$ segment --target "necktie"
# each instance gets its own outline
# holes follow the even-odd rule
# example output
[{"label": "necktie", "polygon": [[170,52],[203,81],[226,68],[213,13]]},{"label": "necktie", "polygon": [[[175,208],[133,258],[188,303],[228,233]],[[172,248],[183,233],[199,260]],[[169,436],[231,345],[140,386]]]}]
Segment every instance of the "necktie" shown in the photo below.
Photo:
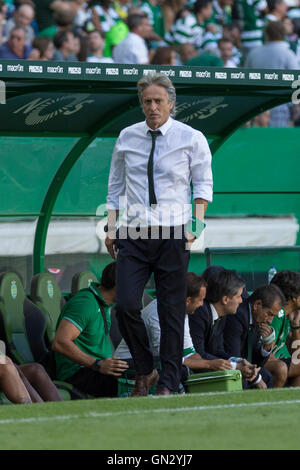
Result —
[{"label": "necktie", "polygon": [[153,159],[155,147],[156,139],[161,133],[160,131],[149,131],[152,138],[152,146],[151,151],[149,157],[147,171],[148,176],[149,192],[149,200],[150,206],[152,205],[156,205],[157,203],[154,187],[153,170]]},{"label": "necktie", "polygon": [[249,326],[248,337],[248,354],[247,358],[248,362],[252,363],[252,354],[254,339],[255,332],[253,324]]}]

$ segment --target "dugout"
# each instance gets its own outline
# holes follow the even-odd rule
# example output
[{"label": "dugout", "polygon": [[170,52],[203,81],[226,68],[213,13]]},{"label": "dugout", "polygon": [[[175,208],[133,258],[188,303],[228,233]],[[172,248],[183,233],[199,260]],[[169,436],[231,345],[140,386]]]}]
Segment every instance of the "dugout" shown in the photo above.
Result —
[{"label": "dugout", "polygon": [[[300,71],[210,68],[195,67],[138,66],[107,64],[1,60],[0,65],[0,131],[1,137],[0,160],[1,164],[0,205],[0,270],[13,267],[21,273],[26,287],[35,273],[50,270],[57,278],[63,290],[69,290],[71,277],[78,270],[91,269],[98,275],[110,259],[105,253],[101,240],[105,218],[104,206],[111,152],[116,138],[122,128],[143,119],[136,92],[136,81],[152,70],[163,72],[171,78],[177,90],[177,114],[176,118],[202,131],[208,139],[213,155],[214,174],[220,184],[215,185],[214,201],[206,214],[213,219],[224,216],[230,218],[230,209],[224,208],[224,200],[229,200],[235,215],[258,215],[261,198],[268,193],[268,209],[263,210],[263,215],[283,217],[282,227],[289,223],[289,230],[295,234],[290,246],[299,243],[297,217],[300,206],[299,190],[296,184],[297,171],[290,171],[293,183],[272,188],[266,179],[257,184],[260,167],[256,172],[257,178],[246,179],[250,169],[244,161],[245,147],[265,148],[265,137],[258,133],[250,138],[248,144],[235,147],[234,175],[236,179],[240,178],[241,184],[231,189],[226,171],[226,157],[231,154],[230,145],[224,157],[222,150],[236,130],[254,116],[277,105],[290,102],[293,94],[297,98],[296,82],[300,76]],[[300,270],[299,253],[286,248],[277,250],[277,257],[283,256],[282,267]],[[203,249],[192,253],[190,269],[199,272],[205,268],[207,259]],[[216,263],[225,262],[247,275],[248,258],[235,262],[235,258],[226,252],[226,260],[217,258]],[[265,259],[262,252],[259,264],[251,267],[250,278],[256,270],[264,273],[269,264],[261,261]],[[286,201],[277,211],[271,208],[277,195]],[[245,200],[255,200],[256,210],[245,207]],[[298,129],[293,129],[295,142],[300,141]],[[266,147],[265,158],[273,165]],[[275,131],[272,141],[279,134]],[[291,255],[286,261],[286,252]]]}]

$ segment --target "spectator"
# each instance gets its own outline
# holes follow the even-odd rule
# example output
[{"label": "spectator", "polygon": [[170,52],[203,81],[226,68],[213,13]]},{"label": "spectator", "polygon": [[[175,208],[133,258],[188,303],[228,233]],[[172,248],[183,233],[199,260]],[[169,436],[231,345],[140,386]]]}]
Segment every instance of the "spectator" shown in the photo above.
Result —
[{"label": "spectator", "polygon": [[241,36],[242,54],[245,59],[250,51],[263,44],[263,30],[265,22],[264,17],[268,10],[266,0],[255,0],[251,1],[247,0],[236,0],[235,8],[237,12],[237,16],[241,26]]},{"label": "spectator", "polygon": [[185,7],[186,3],[185,0],[165,0],[162,4],[162,9],[164,20],[164,26],[165,32],[170,32],[171,28],[173,25],[181,15],[183,16],[187,14],[189,14],[189,12]]},{"label": "spectator", "polygon": [[242,61],[241,44],[241,40],[240,36],[241,34],[240,29],[237,23],[233,22],[231,23],[223,26],[223,38],[229,39],[232,43],[233,45],[233,49],[232,60],[236,66],[237,67],[241,65]]},{"label": "spectator", "polygon": [[225,38],[221,38],[218,42],[219,52],[220,50],[220,56],[223,62],[223,66],[229,68],[234,68],[236,67],[235,63],[233,59],[233,44],[231,40]]},{"label": "spectator", "polygon": [[53,61],[77,61],[76,52],[76,48],[77,46],[74,34],[70,31],[66,32],[62,31],[57,33],[54,37],[54,45],[56,49],[53,55]]},{"label": "spectator", "polygon": [[300,273],[288,270],[284,270],[277,273],[273,278],[271,283],[279,287],[285,296],[286,300],[285,306],[273,320],[271,325],[275,330],[275,346],[273,350],[274,357],[286,363],[288,370],[288,378],[290,386],[300,386],[300,365],[298,359],[298,355],[296,354],[297,361],[292,360],[293,353],[297,353],[297,348],[299,344],[300,336]]},{"label": "spectator", "polygon": [[168,44],[171,45],[179,46],[184,43],[192,43],[197,49],[199,51],[205,48],[206,35],[205,26],[205,21],[211,17],[212,13],[212,0],[197,0],[194,6],[193,12],[181,18],[179,18],[171,28],[170,32],[165,34],[165,39]]},{"label": "spectator", "polygon": [[153,30],[146,15],[133,14],[128,16],[127,23],[130,31],[125,38],[113,48],[112,56],[116,63],[141,64],[149,64],[149,51],[145,40],[150,36]]},{"label": "spectator", "polygon": [[94,30],[88,34],[88,53],[87,62],[97,62],[101,63],[106,62],[113,62],[112,58],[108,57],[103,57],[104,38],[103,37],[100,31]]},{"label": "spectator", "polygon": [[0,0],[0,45],[2,44],[4,36],[4,32],[6,28],[8,11],[8,7],[6,3],[2,0]]},{"label": "spectator", "polygon": [[[289,49],[289,45],[285,40],[285,28],[281,21],[270,21],[267,26],[265,32],[267,42],[262,46],[260,46],[251,51],[247,57],[245,63],[245,67],[251,68],[274,69],[299,69],[299,62],[294,52]],[[269,127],[289,127],[291,124],[291,117],[292,103],[284,104],[271,109],[271,114]]]},{"label": "spectator", "polygon": [[170,65],[172,66],[176,64],[176,55],[174,50],[170,47],[162,46],[163,47],[158,47],[153,56],[150,63],[154,65]]},{"label": "spectator", "polygon": [[33,48],[30,45],[26,44],[26,32],[24,28],[20,27],[16,27],[11,30],[10,35],[8,41],[3,44],[0,48],[0,58],[7,59],[18,59],[16,60],[25,59],[29,59]]},{"label": "spectator", "polygon": [[163,38],[165,34],[164,19],[160,0],[143,0],[140,6],[140,10],[144,12],[147,16],[152,27],[154,32],[159,36]]},{"label": "spectator", "polygon": [[252,127],[262,127],[266,128],[269,127],[270,117],[270,110],[268,110],[256,116],[255,117],[252,121]]},{"label": "spectator", "polygon": [[100,29],[103,33],[107,33],[114,24],[120,19],[117,13],[113,7],[112,5],[112,1],[110,0],[99,0],[99,3],[94,6],[94,9],[97,16],[98,16]]},{"label": "spectator", "polygon": [[54,12],[58,12],[69,11],[76,14],[78,10],[80,5],[76,1],[70,0],[38,0],[35,2],[36,10],[36,20],[38,24],[39,34],[44,34],[44,30],[51,27],[55,26]]},{"label": "spectator", "polygon": [[31,24],[33,22],[35,15],[35,10],[31,5],[27,4],[21,4],[18,8],[14,13],[12,18],[8,19],[6,25],[4,34],[5,38],[8,38],[12,29],[16,27],[20,27],[25,29],[26,33],[26,44],[31,45],[32,42],[35,36],[34,30]]},{"label": "spectator", "polygon": [[275,387],[283,387],[287,378],[287,369],[283,362],[277,361],[273,362],[273,366],[269,370],[268,365],[275,339],[275,330],[269,325],[285,303],[285,297],[277,286],[273,285],[268,285],[257,288],[238,308],[236,315],[232,315],[228,316],[224,330],[224,343],[225,351],[234,356],[240,356],[247,359],[250,363],[254,362],[257,366],[267,368],[272,374]]},{"label": "spectator", "polygon": [[116,263],[110,263],[104,270],[102,274],[101,283],[91,283],[89,288],[81,290],[71,298],[64,307],[58,320],[56,333],[53,343],[55,354],[57,376],[59,380],[64,380],[72,384],[80,391],[98,397],[117,396],[118,388],[117,378],[128,368],[127,363],[112,355],[111,344],[109,336],[110,322],[109,308],[115,301]]},{"label": "spectator", "polygon": [[129,31],[129,29],[127,25],[124,21],[120,20],[106,33],[105,38],[104,52],[104,56],[112,58],[112,51],[114,47],[126,37]]},{"label": "spectator", "polygon": [[54,45],[52,39],[48,37],[37,37],[33,40],[32,44],[33,48],[37,50],[39,54],[39,60],[51,60],[53,59],[54,49]]},{"label": "spectator", "polygon": [[194,45],[195,44],[188,43],[184,43],[180,45],[179,50],[179,54],[182,65],[186,65],[184,64],[190,59],[199,55]]},{"label": "spectator", "polygon": [[[224,350],[223,339],[223,333],[226,323],[226,316],[235,314],[239,305],[242,303],[242,294],[245,285],[243,279],[236,272],[220,268],[210,275],[209,277],[205,276],[208,282],[206,296],[203,306],[196,309],[193,315],[189,317],[190,332],[196,352],[203,358],[208,360],[225,359],[220,365],[216,362],[216,370],[233,369],[237,368],[241,370],[244,380],[253,380],[257,375],[258,371],[255,365],[250,364],[246,361],[242,361],[242,357],[233,357]],[[266,388],[265,380],[261,380],[254,386],[260,388]],[[267,373],[268,378],[271,378],[271,374]]]},{"label": "spectator", "polygon": [[285,1],[286,0],[267,0],[268,8],[268,14],[265,15],[266,22],[271,21],[281,21],[286,17],[287,9],[287,5]]}]

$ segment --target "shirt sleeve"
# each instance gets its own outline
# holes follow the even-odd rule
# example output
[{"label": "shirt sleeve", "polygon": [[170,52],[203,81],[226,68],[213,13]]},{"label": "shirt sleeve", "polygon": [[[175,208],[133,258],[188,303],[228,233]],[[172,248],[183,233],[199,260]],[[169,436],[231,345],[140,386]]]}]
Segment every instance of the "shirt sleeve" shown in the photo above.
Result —
[{"label": "shirt sleeve", "polygon": [[142,315],[145,325],[149,339],[150,345],[151,350],[154,356],[159,356],[160,352],[160,339],[161,333],[159,319],[157,309],[157,300],[155,299],[142,310]]},{"label": "shirt sleeve", "polygon": [[194,138],[194,142],[193,151],[191,155],[191,159],[190,163],[192,179],[193,189],[193,199],[200,198],[211,202],[213,197],[213,183],[211,163],[212,160],[211,153],[207,140],[201,132],[197,132]]},{"label": "shirt sleeve", "polygon": [[121,142],[122,138],[121,133],[116,143],[113,151],[110,170],[108,184],[107,207],[108,210],[119,210],[120,197],[125,195],[125,166],[124,153],[121,147]]},{"label": "shirt sleeve", "polygon": [[94,305],[91,301],[90,297],[86,295],[87,296],[76,296],[69,301],[67,303],[64,308],[62,317],[60,318],[71,322],[78,328],[81,333],[86,327],[89,324],[91,312],[95,311],[94,310]]},{"label": "shirt sleeve", "polygon": [[184,329],[184,337],[183,362],[188,357],[196,353],[195,349],[193,345],[192,339],[190,334],[188,317],[186,314],[185,318]]}]

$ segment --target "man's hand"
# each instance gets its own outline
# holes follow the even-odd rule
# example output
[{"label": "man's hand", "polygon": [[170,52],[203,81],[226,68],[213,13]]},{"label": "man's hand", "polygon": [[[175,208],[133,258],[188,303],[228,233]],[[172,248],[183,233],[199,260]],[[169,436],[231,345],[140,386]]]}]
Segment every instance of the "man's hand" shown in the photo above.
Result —
[{"label": "man's hand", "polygon": [[105,375],[121,376],[124,371],[129,367],[126,361],[124,361],[115,356],[101,360],[100,365],[99,372]]},{"label": "man's hand", "polygon": [[186,230],[185,235],[187,239],[186,246],[187,244],[186,249],[190,250],[191,249],[191,245],[192,245],[196,238],[195,236],[187,231]]},{"label": "man's hand", "polygon": [[211,368],[211,370],[231,370],[232,368],[231,362],[229,360],[221,359],[213,359],[208,361]]},{"label": "man's hand", "polygon": [[257,375],[260,369],[256,365],[249,363],[245,358],[237,362],[237,367],[236,367],[241,373],[244,380],[252,381]]},{"label": "man's hand", "polygon": [[114,260],[115,258],[116,260],[116,251],[117,253],[116,246],[116,239],[111,237],[109,234],[106,236],[105,243],[106,247],[108,252]]},{"label": "man's hand", "polygon": [[[262,337],[265,338],[269,336],[273,331],[273,328],[269,325],[266,323],[258,323],[260,324],[256,325],[257,330]],[[262,347],[267,351],[273,348],[273,347],[275,343],[274,342],[270,342],[272,343],[266,344]]]},{"label": "man's hand", "polygon": [[297,327],[299,326],[300,318],[300,309],[298,310],[296,310],[289,314],[289,318],[292,327]]},{"label": "man's hand", "polygon": [[254,386],[255,388],[260,389],[267,389],[267,385],[265,383],[263,379],[261,379],[259,383]]}]

